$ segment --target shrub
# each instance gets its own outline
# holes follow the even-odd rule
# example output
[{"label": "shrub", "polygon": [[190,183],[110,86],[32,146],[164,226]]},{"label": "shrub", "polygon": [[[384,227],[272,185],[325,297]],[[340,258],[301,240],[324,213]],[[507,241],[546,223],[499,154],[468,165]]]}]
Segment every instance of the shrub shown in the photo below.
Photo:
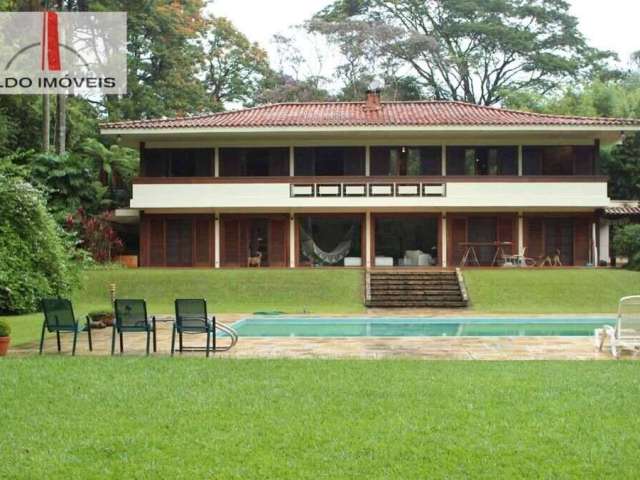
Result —
[{"label": "shrub", "polygon": [[13,313],[24,313],[36,310],[40,299],[47,296],[63,295],[69,292],[77,273],[71,258],[73,247],[66,234],[48,211],[42,194],[28,183],[22,180],[0,175],[0,312]]},{"label": "shrub", "polygon": [[11,331],[11,327],[10,326],[7,322],[0,320],[0,337],[6,337],[10,336]]},{"label": "shrub", "polygon": [[616,254],[628,257],[629,261],[628,267],[636,270],[640,270],[640,224],[630,224],[617,228],[613,240],[613,246]]}]

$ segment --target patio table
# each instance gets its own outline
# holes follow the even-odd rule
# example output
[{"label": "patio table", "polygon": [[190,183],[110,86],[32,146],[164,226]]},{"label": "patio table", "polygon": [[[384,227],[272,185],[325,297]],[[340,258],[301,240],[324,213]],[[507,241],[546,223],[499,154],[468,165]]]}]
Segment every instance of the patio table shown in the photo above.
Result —
[{"label": "patio table", "polygon": [[514,242],[459,242],[459,245],[466,248],[465,252],[460,262],[460,267],[466,266],[470,262],[475,263],[476,266],[481,266],[476,251],[476,247],[495,247],[495,253],[492,260],[491,266],[496,266],[499,257],[503,258],[508,257],[504,252],[504,247],[511,247]]}]

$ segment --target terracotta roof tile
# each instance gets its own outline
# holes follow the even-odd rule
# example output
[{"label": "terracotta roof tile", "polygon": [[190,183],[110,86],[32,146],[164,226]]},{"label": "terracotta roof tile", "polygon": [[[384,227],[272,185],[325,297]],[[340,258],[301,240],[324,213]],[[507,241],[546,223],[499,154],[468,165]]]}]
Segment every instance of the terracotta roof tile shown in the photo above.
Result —
[{"label": "terracotta roof tile", "polygon": [[274,104],[239,110],[197,116],[160,119],[140,120],[101,124],[102,129],[195,128],[331,127],[430,126],[602,126],[640,126],[640,119],[605,118],[547,115],[448,101],[422,101],[420,102],[382,102],[381,109],[373,110],[365,108],[365,102],[319,102]]}]

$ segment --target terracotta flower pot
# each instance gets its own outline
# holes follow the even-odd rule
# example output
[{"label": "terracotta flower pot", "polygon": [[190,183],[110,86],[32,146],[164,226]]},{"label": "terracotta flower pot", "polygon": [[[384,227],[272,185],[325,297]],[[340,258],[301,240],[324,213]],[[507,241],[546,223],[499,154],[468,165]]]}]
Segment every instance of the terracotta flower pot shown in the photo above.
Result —
[{"label": "terracotta flower pot", "polygon": [[0,337],[0,356],[5,356],[7,353],[9,346],[10,341],[10,337],[6,336],[7,337]]}]

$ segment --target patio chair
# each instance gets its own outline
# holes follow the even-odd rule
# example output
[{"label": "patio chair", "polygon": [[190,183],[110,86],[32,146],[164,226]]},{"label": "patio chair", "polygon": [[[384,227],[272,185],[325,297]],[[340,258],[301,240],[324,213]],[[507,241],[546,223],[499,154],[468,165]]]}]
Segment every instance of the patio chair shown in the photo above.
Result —
[{"label": "patio chair", "polygon": [[156,320],[153,316],[150,323],[149,319],[148,321],[146,303],[144,300],[136,299],[116,299],[114,304],[115,314],[115,320],[112,337],[111,354],[113,355],[115,351],[115,346],[116,334],[120,335],[119,336],[120,354],[124,349],[123,334],[132,332],[141,333],[146,333],[146,354],[149,355],[150,347],[150,339],[153,335],[153,351],[157,352],[156,325]]},{"label": "patio chair", "polygon": [[607,324],[603,328],[595,330],[596,340],[599,344],[599,351],[603,349],[605,341],[608,339],[612,355],[616,358],[620,358],[622,350],[632,350],[636,356],[640,353],[640,296],[630,296],[621,298],[619,302],[617,319],[615,328]]},{"label": "patio chair", "polygon": [[57,298],[50,298],[41,300],[44,317],[40,342],[39,353],[43,353],[44,346],[45,330],[56,333],[57,345],[58,352],[61,352],[61,342],[60,333],[73,333],[73,338],[72,355],[75,355],[78,333],[84,331],[88,333],[89,350],[92,351],[92,341],[90,323],[89,317],[87,316],[84,324],[75,317],[71,301],[67,299]]},{"label": "patio chair", "polygon": [[202,347],[184,347],[183,342],[183,334],[206,334],[206,345],[205,349],[207,358],[211,350],[216,351],[216,336],[215,317],[208,318],[207,313],[206,299],[175,299],[175,321],[173,326],[171,346],[171,354],[173,357],[175,350],[175,338],[177,332],[179,339],[179,352],[188,351],[202,351]]}]

